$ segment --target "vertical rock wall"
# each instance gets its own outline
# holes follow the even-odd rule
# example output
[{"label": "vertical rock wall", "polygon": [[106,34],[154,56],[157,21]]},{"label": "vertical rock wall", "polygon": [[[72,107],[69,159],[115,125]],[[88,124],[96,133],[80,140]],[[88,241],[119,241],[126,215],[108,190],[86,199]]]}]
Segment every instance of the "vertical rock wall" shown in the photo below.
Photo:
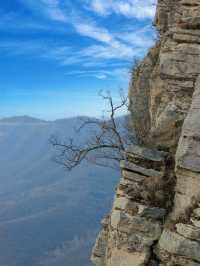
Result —
[{"label": "vertical rock wall", "polygon": [[148,265],[173,266],[200,265],[200,0],[159,0],[155,20],[155,24],[160,34],[160,39],[137,68],[130,83],[129,97],[130,101],[130,111],[132,115],[132,124],[136,131],[139,146],[132,146],[127,151],[126,161],[121,162],[122,176],[116,194],[111,212],[103,222],[103,228],[100,233],[93,251],[92,260],[96,266],[131,266]]}]

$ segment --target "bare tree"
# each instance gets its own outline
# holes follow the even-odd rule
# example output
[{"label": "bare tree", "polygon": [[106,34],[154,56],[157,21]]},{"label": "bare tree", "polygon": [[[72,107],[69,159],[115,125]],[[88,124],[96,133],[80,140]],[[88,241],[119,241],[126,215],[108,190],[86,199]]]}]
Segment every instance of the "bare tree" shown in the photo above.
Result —
[{"label": "bare tree", "polygon": [[122,118],[116,118],[117,112],[123,108],[127,110],[128,104],[128,97],[121,92],[120,95],[120,102],[117,104],[115,104],[112,97],[108,91],[106,94],[100,94],[104,101],[108,104],[109,108],[108,113],[108,117],[100,119],[85,118],[81,119],[81,125],[76,131],[79,135],[85,129],[89,130],[90,132],[89,140],[82,144],[77,144],[77,139],[75,138],[68,139],[67,141],[61,141],[55,136],[50,139],[51,143],[55,148],[59,150],[59,154],[56,159],[57,162],[65,166],[69,170],[71,170],[85,160],[96,165],[113,167],[117,166],[112,162],[117,162],[117,165],[120,160],[124,159],[124,152],[127,146],[134,142],[134,137],[130,132],[130,130],[127,116]]}]

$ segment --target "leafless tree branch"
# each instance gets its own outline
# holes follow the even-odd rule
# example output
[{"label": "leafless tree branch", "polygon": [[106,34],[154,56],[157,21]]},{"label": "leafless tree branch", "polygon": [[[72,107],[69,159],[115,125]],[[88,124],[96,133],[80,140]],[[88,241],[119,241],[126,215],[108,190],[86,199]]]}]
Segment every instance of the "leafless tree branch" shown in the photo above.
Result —
[{"label": "leafless tree branch", "polygon": [[120,95],[120,102],[117,104],[115,104],[111,95],[109,92],[105,93],[100,92],[100,94],[104,101],[105,100],[109,107],[107,111],[109,116],[108,118],[99,119],[85,118],[81,119],[81,123],[76,132],[80,135],[84,129],[90,131],[89,139],[82,144],[77,144],[77,139],[68,139],[67,142],[63,141],[60,141],[57,137],[53,136],[50,141],[53,146],[58,152],[56,159],[57,162],[65,166],[67,170],[71,170],[76,167],[85,160],[96,165],[113,167],[114,164],[110,163],[111,161],[118,162],[124,158],[124,152],[128,144],[132,143],[132,137],[129,133],[129,128],[124,128],[124,124],[121,124],[121,120],[127,120],[124,118],[116,118],[116,113],[123,108],[127,108],[128,104],[128,97],[121,92]]}]

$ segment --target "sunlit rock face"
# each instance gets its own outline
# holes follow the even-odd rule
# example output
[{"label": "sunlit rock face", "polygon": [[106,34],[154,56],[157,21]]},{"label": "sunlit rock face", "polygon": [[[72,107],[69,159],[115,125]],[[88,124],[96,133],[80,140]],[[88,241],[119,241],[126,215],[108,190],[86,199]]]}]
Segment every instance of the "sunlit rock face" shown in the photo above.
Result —
[{"label": "sunlit rock face", "polygon": [[198,24],[196,15],[200,10],[200,1],[172,1],[164,0],[158,2],[157,14],[155,19],[155,23],[160,34],[160,38],[155,47],[150,50],[147,56],[139,66],[139,70],[135,72],[135,76],[130,84],[130,110],[132,114],[132,121],[138,135],[138,139],[142,142],[148,145],[158,146],[163,146],[175,152],[181,132],[182,125],[190,107],[196,81],[200,71],[200,24]]},{"label": "sunlit rock face", "polygon": [[155,22],[160,38],[144,59],[137,67],[132,76],[130,83],[129,93],[131,118],[132,125],[137,134],[138,146],[131,146],[126,153],[126,160],[121,162],[122,176],[119,183],[111,212],[103,223],[103,229],[99,235],[92,256],[92,260],[96,266],[137,266],[148,265],[173,266],[200,265],[200,0],[158,0]]}]

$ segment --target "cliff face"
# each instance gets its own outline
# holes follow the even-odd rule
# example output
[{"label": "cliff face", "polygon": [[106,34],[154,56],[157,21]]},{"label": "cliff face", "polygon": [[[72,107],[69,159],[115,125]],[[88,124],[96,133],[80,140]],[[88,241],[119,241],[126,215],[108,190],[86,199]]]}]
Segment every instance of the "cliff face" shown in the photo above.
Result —
[{"label": "cliff face", "polygon": [[130,103],[131,121],[136,131],[139,146],[132,146],[127,151],[126,160],[121,162],[122,176],[115,197],[111,213],[102,222],[103,228],[100,233],[93,251],[92,260],[96,266],[128,266],[151,265],[169,266],[200,265],[200,0],[159,0],[155,20],[155,24],[160,34],[160,39],[137,68],[133,75],[130,85],[129,95]]}]

